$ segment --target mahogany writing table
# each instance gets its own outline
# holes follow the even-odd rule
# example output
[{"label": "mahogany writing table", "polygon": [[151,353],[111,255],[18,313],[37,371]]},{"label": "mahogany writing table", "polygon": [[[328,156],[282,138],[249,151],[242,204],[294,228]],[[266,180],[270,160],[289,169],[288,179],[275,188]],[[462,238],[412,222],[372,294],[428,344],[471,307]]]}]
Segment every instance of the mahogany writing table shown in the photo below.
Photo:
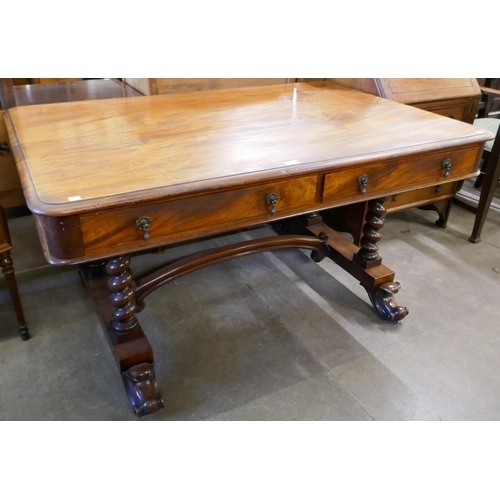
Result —
[{"label": "mahogany writing table", "polygon": [[[477,171],[484,143],[493,136],[472,126],[330,83],[316,82],[181,94],[55,104],[13,108],[6,113],[6,124],[28,206],[32,210],[47,260],[55,264],[82,264],[83,275],[94,298],[102,324],[117,361],[131,405],[138,416],[154,412],[164,405],[155,381],[152,349],[136,318],[148,294],[176,278],[215,263],[258,252],[295,247],[312,249],[312,259],[331,258],[363,284],[376,310],[383,318],[397,323],[409,312],[393,300],[400,284],[394,282],[394,273],[383,264],[377,248],[385,213],[384,202],[389,195],[467,178]],[[255,225],[287,219],[280,234],[274,237],[244,242],[184,258],[141,279],[135,279],[130,268],[131,253]],[[365,200],[370,200],[360,247],[354,246],[325,224],[321,215],[331,209]]]}]

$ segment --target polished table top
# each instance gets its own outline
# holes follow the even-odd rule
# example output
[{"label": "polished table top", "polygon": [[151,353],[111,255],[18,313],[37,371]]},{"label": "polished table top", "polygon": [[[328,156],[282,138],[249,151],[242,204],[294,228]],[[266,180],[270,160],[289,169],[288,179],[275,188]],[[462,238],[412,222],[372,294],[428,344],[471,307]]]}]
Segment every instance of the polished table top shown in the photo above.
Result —
[{"label": "polished table top", "polygon": [[360,163],[482,142],[489,138],[488,133],[463,123],[326,82],[316,82],[172,95],[166,95],[10,108],[6,120],[13,141],[13,149],[23,182],[28,205],[36,214],[59,215],[92,210],[112,205],[117,206],[146,199],[168,198],[209,190],[220,190],[261,180],[346,167]]}]

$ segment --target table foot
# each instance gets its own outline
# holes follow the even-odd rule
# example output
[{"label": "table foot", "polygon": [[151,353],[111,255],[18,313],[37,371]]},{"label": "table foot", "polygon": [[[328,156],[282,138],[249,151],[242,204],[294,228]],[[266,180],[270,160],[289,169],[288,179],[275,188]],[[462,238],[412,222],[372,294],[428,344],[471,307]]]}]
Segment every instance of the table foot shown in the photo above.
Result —
[{"label": "table foot", "polygon": [[297,234],[312,234],[317,235],[324,233],[328,238],[327,243],[329,247],[328,257],[352,276],[365,288],[375,309],[383,319],[396,323],[408,315],[408,309],[397,305],[393,296],[400,289],[400,285],[394,281],[395,273],[383,264],[366,266],[359,262],[356,256],[360,250],[358,246],[350,242],[323,222],[320,217],[316,217],[317,221],[312,222],[306,218],[289,219],[282,224],[281,231]]},{"label": "table foot", "polygon": [[398,292],[401,287],[399,283],[395,282],[387,282],[372,290],[365,287],[373,306],[383,319],[396,323],[397,323],[406,317],[409,312],[408,308],[397,305],[394,298],[394,294]]},{"label": "table foot", "polygon": [[164,401],[159,393],[154,372],[154,367],[152,363],[142,363],[132,367],[121,374],[126,392],[134,412],[137,417],[141,417],[155,412],[164,407]]}]

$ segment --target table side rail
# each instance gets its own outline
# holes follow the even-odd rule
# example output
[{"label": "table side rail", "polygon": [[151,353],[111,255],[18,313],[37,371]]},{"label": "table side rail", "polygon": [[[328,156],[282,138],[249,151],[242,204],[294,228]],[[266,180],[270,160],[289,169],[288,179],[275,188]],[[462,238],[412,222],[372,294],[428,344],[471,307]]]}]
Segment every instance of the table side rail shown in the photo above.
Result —
[{"label": "table side rail", "polygon": [[[421,155],[396,161],[377,162],[353,169],[342,169],[326,174],[309,175],[280,181],[215,193],[203,194],[179,200],[151,203],[124,209],[107,209],[58,218],[35,215],[44,244],[46,257],[49,262],[58,264],[79,263],[109,257],[121,253],[130,253],[207,236],[304,214],[359,202],[449,183],[473,176],[478,168],[482,150],[482,144],[471,147],[444,151],[430,155]],[[359,178],[368,174],[368,183],[364,194]],[[267,199],[272,194],[278,195],[274,211]],[[139,221],[145,217],[149,223],[147,229],[140,227]],[[442,164],[451,159],[451,167],[448,171]]]}]

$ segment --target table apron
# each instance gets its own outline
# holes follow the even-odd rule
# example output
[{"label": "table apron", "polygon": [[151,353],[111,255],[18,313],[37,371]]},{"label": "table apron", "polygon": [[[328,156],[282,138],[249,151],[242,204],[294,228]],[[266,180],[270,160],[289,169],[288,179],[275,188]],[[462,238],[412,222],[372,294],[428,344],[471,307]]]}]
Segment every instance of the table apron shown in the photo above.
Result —
[{"label": "table apron", "polygon": [[[474,146],[436,152],[342,168],[330,172],[296,176],[251,186],[245,186],[219,192],[203,193],[182,199],[158,201],[126,208],[111,207],[93,212],[62,217],[50,217],[36,215],[41,238],[44,243],[46,258],[53,263],[80,263],[213,235],[262,223],[267,223],[294,216],[427,187],[454,182],[472,176],[477,170],[482,147]],[[138,221],[146,217],[149,223],[147,231],[142,229]],[[271,201],[274,195],[276,202],[274,208]],[[446,163],[452,166],[444,169]]]}]

